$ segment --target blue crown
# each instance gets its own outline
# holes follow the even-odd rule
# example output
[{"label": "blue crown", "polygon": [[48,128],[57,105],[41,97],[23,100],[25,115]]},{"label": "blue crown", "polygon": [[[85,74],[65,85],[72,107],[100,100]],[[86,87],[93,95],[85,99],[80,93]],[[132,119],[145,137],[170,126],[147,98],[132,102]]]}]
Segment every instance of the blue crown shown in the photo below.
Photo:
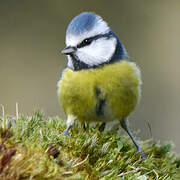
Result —
[{"label": "blue crown", "polygon": [[67,29],[66,33],[68,34],[72,34],[77,35],[83,33],[87,31],[90,31],[95,26],[97,18],[97,15],[94,13],[88,12],[84,12],[80,14],[74,18],[72,20],[68,26]]}]

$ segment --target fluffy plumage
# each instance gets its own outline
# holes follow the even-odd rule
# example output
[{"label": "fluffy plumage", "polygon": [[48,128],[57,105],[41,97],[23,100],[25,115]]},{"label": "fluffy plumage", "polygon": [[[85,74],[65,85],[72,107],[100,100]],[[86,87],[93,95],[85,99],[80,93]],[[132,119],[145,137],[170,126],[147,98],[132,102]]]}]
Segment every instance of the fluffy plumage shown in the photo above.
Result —
[{"label": "fluffy plumage", "polygon": [[140,83],[141,85],[140,77],[140,73],[137,67],[133,62],[121,61],[98,68],[91,70],[74,71],[68,68],[64,71],[63,76],[58,85],[59,89],[58,93],[61,104],[67,115],[71,114],[77,117],[78,120],[83,121],[100,121],[110,121],[126,117],[133,111],[139,99],[140,95]]},{"label": "fluffy plumage", "polygon": [[63,134],[67,135],[75,120],[85,121],[92,122],[90,121],[103,122],[118,119],[120,120],[120,124],[129,135],[140,152],[141,152],[143,159],[145,156],[136,142],[127,125],[127,118],[131,112],[135,109],[140,97],[140,93],[141,79],[140,72],[135,63],[130,61],[130,59],[122,43],[108,25],[101,17],[93,13],[89,13],[85,12],[75,17],[70,23],[67,29],[66,36],[66,43],[67,47],[61,52],[68,56],[67,68],[63,72],[60,80],[58,83],[58,97],[67,116],[67,128]]}]

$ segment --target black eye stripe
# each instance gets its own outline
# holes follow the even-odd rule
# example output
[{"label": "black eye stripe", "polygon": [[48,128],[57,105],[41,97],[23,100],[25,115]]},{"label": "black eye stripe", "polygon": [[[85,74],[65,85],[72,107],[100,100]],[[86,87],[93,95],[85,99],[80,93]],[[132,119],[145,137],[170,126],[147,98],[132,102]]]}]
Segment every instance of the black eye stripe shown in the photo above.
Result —
[{"label": "black eye stripe", "polygon": [[92,41],[95,40],[105,37],[110,38],[112,34],[111,32],[104,34],[100,34],[95,36],[84,39],[82,42],[77,45],[77,48],[80,48],[88,45],[91,44]]},{"label": "black eye stripe", "polygon": [[77,45],[77,48],[80,48],[88,45],[91,44],[92,40],[93,42],[93,38],[86,38],[88,39],[84,39],[81,43]]}]

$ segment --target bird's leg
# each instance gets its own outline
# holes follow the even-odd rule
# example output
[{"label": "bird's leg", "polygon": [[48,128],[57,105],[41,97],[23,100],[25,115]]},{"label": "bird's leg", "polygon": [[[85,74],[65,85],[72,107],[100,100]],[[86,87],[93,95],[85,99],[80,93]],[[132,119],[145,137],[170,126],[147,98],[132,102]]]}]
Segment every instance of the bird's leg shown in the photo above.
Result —
[{"label": "bird's leg", "polygon": [[87,131],[89,128],[89,122],[83,122],[82,124],[84,131]]},{"label": "bird's leg", "polygon": [[120,123],[122,127],[128,134],[132,140],[135,145],[137,149],[141,154],[142,159],[145,160],[146,159],[146,155],[144,153],[141,149],[139,145],[137,143],[129,128],[128,127],[128,119],[126,118],[124,118],[120,120]]},{"label": "bird's leg", "polygon": [[104,131],[106,124],[104,121],[99,127],[98,129],[100,132]]},{"label": "bird's leg", "polygon": [[85,132],[86,130],[86,124],[87,123],[83,122],[83,128]]},{"label": "bird's leg", "polygon": [[62,135],[65,136],[69,135],[69,131],[73,125],[76,118],[74,115],[68,115],[67,122],[66,123],[67,127],[64,131]]}]

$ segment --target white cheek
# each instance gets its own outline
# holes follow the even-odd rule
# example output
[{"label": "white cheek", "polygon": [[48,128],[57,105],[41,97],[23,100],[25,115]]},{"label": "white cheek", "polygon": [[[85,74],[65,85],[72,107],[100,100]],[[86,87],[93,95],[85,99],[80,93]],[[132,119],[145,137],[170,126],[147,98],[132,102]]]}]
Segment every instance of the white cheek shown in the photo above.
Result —
[{"label": "white cheek", "polygon": [[105,38],[101,38],[93,42],[88,46],[83,47],[85,48],[80,48],[77,52],[77,56],[78,56],[80,60],[87,64],[93,66],[91,65],[96,65],[101,64],[110,60],[110,59],[114,53],[116,46],[117,40],[114,38],[109,39]]},{"label": "white cheek", "polygon": [[72,68],[70,69],[74,69],[72,62],[72,60],[70,56],[69,55],[67,56],[68,60],[67,67]]}]

